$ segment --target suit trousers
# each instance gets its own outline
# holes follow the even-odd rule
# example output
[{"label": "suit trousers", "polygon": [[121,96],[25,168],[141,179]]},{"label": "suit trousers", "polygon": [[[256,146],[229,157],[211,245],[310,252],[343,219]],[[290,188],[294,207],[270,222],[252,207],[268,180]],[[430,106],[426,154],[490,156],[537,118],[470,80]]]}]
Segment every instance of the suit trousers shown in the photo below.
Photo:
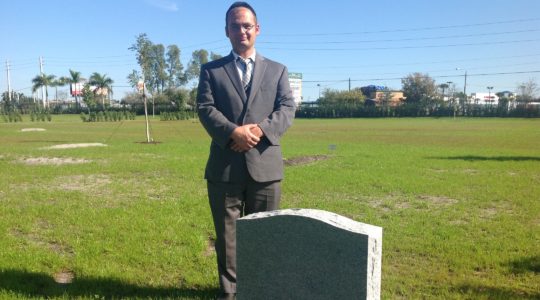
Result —
[{"label": "suit trousers", "polygon": [[215,247],[217,258],[219,281],[221,291],[227,293],[236,293],[236,220],[241,217],[252,213],[279,209],[279,205],[281,193],[280,181],[264,182],[256,182],[250,176],[245,182],[239,183],[207,181],[208,194],[216,235]]}]

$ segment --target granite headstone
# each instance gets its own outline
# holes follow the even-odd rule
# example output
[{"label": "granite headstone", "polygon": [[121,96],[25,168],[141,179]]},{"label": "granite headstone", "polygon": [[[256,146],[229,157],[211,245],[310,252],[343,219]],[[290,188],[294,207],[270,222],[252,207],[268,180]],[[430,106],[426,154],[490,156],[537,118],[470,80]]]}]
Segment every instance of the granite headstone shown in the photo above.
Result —
[{"label": "granite headstone", "polygon": [[325,211],[310,209],[287,209],[249,215],[237,220],[237,300],[266,299],[380,299],[382,244],[382,228],[368,224],[360,223],[345,217]]}]

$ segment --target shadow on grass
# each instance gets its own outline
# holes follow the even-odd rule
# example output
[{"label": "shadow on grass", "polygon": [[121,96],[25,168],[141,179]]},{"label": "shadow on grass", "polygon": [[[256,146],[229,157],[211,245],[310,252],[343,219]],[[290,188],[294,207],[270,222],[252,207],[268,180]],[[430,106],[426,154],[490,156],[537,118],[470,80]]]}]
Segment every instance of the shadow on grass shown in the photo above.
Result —
[{"label": "shadow on grass", "polygon": [[463,285],[456,288],[461,293],[467,295],[466,298],[469,298],[469,294],[471,299],[522,299],[539,299],[540,293],[535,292],[531,293],[523,292],[500,287],[492,287],[477,285]]},{"label": "shadow on grass", "polygon": [[535,256],[523,258],[510,262],[509,265],[513,273],[519,274],[528,272],[532,272],[538,274],[540,274],[540,255],[536,256]]},{"label": "shadow on grass", "polygon": [[60,284],[54,281],[53,277],[47,274],[30,272],[18,270],[0,270],[0,291],[5,291],[14,293],[21,297],[36,298],[66,297],[70,299],[80,297],[115,299],[135,298],[154,299],[213,299],[219,290],[210,288],[192,289],[187,289],[179,287],[157,287],[141,286],[123,282],[117,279],[105,278],[95,278],[87,277],[75,278],[71,284]]},{"label": "shadow on grass", "polygon": [[442,159],[455,160],[476,161],[502,161],[500,162],[509,161],[540,161],[540,157],[528,156],[482,156],[468,155],[463,156],[459,156],[437,157],[427,157],[433,159]]},{"label": "shadow on grass", "polygon": [[[466,284],[455,288],[460,292],[468,295],[472,295],[472,298],[501,299],[540,299],[540,291],[535,291],[529,292],[514,290],[508,288],[498,287],[491,287],[478,285]],[[514,274],[521,274],[531,272],[538,274],[540,274],[540,256],[531,256],[522,258],[509,262],[508,266]]]}]

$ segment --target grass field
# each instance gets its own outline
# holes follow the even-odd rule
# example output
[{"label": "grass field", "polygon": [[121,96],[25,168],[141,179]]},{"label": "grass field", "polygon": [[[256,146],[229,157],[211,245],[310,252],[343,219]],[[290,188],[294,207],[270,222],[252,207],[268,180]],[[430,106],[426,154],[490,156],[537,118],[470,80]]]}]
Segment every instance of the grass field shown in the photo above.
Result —
[{"label": "grass field", "polygon": [[[390,299],[540,299],[540,119],[404,119],[297,120],[282,141],[285,159],[301,162],[319,159],[310,163],[287,166],[283,189],[282,208],[313,208],[331,211],[359,221],[383,227],[382,298]],[[209,146],[209,138],[197,121],[152,121],[152,136],[158,143],[146,145],[144,123],[141,119],[119,123],[82,123],[77,116],[53,116],[53,123],[0,123],[0,299],[65,298],[211,299],[217,291],[217,275],[212,245],[214,236],[203,173]],[[46,147],[73,143],[102,143],[107,146],[67,149],[50,149]],[[20,131],[32,127],[43,128],[47,131]]]}]

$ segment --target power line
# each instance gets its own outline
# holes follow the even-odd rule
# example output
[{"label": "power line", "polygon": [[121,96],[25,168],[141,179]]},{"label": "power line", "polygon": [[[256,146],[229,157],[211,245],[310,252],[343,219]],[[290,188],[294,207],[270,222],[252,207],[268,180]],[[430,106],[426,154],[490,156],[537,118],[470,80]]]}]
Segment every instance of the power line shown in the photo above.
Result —
[{"label": "power line", "polygon": [[[319,65],[311,65],[308,67],[294,67],[300,69],[304,69],[312,67],[318,69],[324,68],[325,69],[337,69],[344,68],[348,69],[353,68],[359,68],[378,67],[378,68],[386,66],[408,66],[421,65],[434,64],[455,63],[471,61],[475,61],[476,62],[484,60],[497,60],[513,58],[518,58],[535,57],[540,56],[540,53],[536,54],[525,55],[513,56],[508,56],[486,57],[478,57],[465,59],[453,60],[434,61],[428,62],[421,62],[399,63],[377,64],[356,65],[356,66],[349,65],[345,66],[326,66],[322,67]],[[291,67],[288,68],[291,69]]]},{"label": "power line", "polygon": [[[524,71],[508,72],[486,73],[467,74],[468,77],[483,76],[509,75],[524,74],[529,74],[540,73],[540,70],[535,70],[531,71]],[[400,80],[406,77],[396,77],[390,78],[377,78],[355,79],[350,79],[351,82],[371,81],[394,80]],[[344,79],[340,80],[303,80],[302,83],[339,83],[349,81],[349,79]],[[431,78],[452,78],[465,76],[462,74],[458,74],[456,75],[450,75],[428,76]]]},{"label": "power line", "polygon": [[540,31],[539,29],[527,29],[529,30],[509,31],[505,32],[483,33],[476,34],[456,35],[451,35],[431,37],[418,37],[412,38],[390,39],[384,39],[374,40],[374,39],[354,41],[316,41],[318,42],[300,41],[296,40],[291,42],[283,41],[259,41],[258,44],[311,44],[344,44],[367,43],[396,42],[409,41],[434,40],[440,39],[459,38],[463,38],[478,37],[487,36],[502,35],[520,33],[527,33],[536,32]]},{"label": "power line", "polygon": [[265,47],[262,49],[272,50],[295,51],[356,51],[379,50],[393,50],[416,49],[441,48],[446,47],[476,46],[496,45],[507,44],[515,44],[520,43],[535,42],[540,41],[540,39],[530,39],[526,40],[518,40],[506,41],[488,42],[468,43],[454,44],[434,45],[412,46],[381,47],[361,48],[289,48],[269,47]]},{"label": "power line", "polygon": [[382,30],[376,31],[348,32],[334,33],[322,33],[292,34],[289,33],[285,34],[264,34],[267,36],[325,36],[347,35],[368,34],[390,33],[399,32],[408,32],[421,31],[443,29],[449,29],[462,28],[484,26],[491,25],[495,25],[517,23],[522,23],[526,22],[539,21],[540,18],[531,18],[527,19],[520,19],[503,21],[482,23],[477,23],[456,25],[442,26],[401,29]]}]

